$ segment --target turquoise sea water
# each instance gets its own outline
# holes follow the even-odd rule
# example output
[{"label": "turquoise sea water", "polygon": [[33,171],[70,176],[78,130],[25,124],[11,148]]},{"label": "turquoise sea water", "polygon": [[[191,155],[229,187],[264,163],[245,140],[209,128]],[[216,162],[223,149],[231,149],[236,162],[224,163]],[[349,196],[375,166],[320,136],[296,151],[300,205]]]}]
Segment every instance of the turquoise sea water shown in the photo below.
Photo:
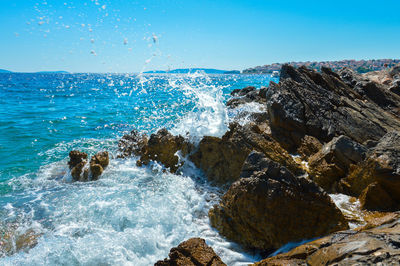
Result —
[{"label": "turquoise sea water", "polygon": [[[195,142],[205,135],[222,136],[236,113],[226,109],[225,104],[231,90],[251,85],[258,87],[269,85],[270,77],[265,75],[207,75],[197,72],[189,75],[77,74],[0,74],[0,206],[1,226],[6,227],[12,225],[17,228],[16,235],[31,230],[40,235],[37,245],[27,253],[21,252],[0,258],[0,264],[11,265],[152,265],[156,261],[166,257],[170,249],[189,237],[202,236],[222,257],[230,265],[247,263],[258,259],[253,255],[245,252],[236,245],[219,236],[209,225],[207,215],[208,209],[218,200],[219,190],[207,184],[200,171],[187,162],[182,175],[164,174],[156,163],[140,168],[135,165],[136,158],[124,160],[115,158],[118,140],[123,134],[135,129],[150,134],[165,126],[175,134],[187,135]],[[93,154],[101,150],[108,150],[113,155],[110,164],[98,182],[72,183],[67,165],[68,151],[78,149]],[[258,106],[244,106],[245,110],[257,112]]]}]

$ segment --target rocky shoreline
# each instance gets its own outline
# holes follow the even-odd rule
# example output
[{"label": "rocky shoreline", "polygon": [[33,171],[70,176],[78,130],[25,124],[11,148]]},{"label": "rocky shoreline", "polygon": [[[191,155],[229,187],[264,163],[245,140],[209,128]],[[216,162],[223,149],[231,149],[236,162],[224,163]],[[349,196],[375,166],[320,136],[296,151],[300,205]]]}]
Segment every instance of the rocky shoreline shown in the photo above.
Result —
[{"label": "rocky shoreline", "polygon": [[[259,90],[249,87],[231,92],[233,97],[227,104],[230,109],[245,103],[254,102],[266,105],[266,112],[244,125],[232,123],[223,138],[204,137],[196,147],[181,136],[173,136],[163,129],[144,141],[142,135],[131,142],[126,142],[127,137],[120,143],[121,154],[126,155],[133,149],[140,158],[139,163],[156,160],[175,173],[183,163],[175,157],[178,151],[187,156],[207,177],[212,183],[225,189],[225,193],[218,204],[209,211],[210,224],[223,236],[240,244],[245,248],[259,250],[269,254],[288,243],[314,239],[318,239],[302,245],[289,252],[265,259],[254,265],[326,265],[334,263],[340,265],[359,263],[375,263],[392,264],[399,261],[400,249],[399,228],[400,192],[400,99],[397,90],[400,74],[399,67],[373,74],[361,75],[345,67],[337,73],[323,67],[321,73],[302,67],[297,69],[289,65],[283,65],[279,84],[271,82],[270,86]],[[348,231],[350,219],[344,216],[327,193],[342,193],[360,200],[364,226]],[[170,257],[156,265],[222,265],[220,261],[203,263],[194,262],[187,264],[178,259],[174,248]],[[204,249],[202,256],[214,257],[213,250]],[[298,154],[303,162],[294,159],[293,154]]]},{"label": "rocky shoreline", "polygon": [[[199,143],[191,143],[187,137],[173,135],[164,128],[149,136],[134,131],[122,137],[119,143],[118,158],[136,157],[138,167],[156,161],[164,166],[163,171],[179,174],[182,166],[189,160],[202,171],[211,184],[220,187],[224,193],[219,202],[209,210],[210,224],[223,236],[239,244],[244,248],[265,254],[265,259],[254,265],[305,265],[371,263],[392,264],[400,259],[400,192],[400,66],[384,71],[361,75],[348,68],[335,72],[322,66],[320,73],[305,67],[295,68],[289,65],[283,65],[279,83],[271,82],[268,88],[249,87],[231,92],[232,97],[227,103],[227,108],[235,109],[244,104],[255,103],[265,106],[265,112],[250,115],[251,121],[240,123],[240,115],[221,138],[209,136],[203,137]],[[192,238],[171,249],[169,258],[158,261],[155,265],[225,265],[217,254],[201,238]],[[87,153],[71,150],[68,163],[73,182],[96,181],[109,163],[109,154],[105,151],[97,153],[89,162]],[[347,195],[360,202],[358,213],[344,214],[327,193],[339,193]],[[301,245],[286,253],[268,257],[284,245],[313,239],[314,241]],[[19,249],[13,251],[23,250],[36,244],[36,237],[29,235]],[[354,216],[360,216],[362,227],[349,229],[349,223],[354,222]]]}]

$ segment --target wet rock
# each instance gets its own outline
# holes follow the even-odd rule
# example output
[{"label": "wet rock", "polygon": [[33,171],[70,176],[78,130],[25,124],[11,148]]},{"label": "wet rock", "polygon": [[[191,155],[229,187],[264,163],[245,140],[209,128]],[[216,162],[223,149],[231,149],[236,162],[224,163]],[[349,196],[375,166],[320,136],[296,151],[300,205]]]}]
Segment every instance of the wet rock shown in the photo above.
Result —
[{"label": "wet rock", "polygon": [[257,124],[250,123],[243,126],[236,124],[231,124],[227,133],[221,138],[205,136],[200,142],[197,150],[192,154],[190,158],[196,166],[203,170],[208,178],[212,181],[221,184],[230,183],[236,181],[239,177],[244,162],[251,151],[256,150],[264,153],[267,157],[284,165],[295,172],[300,172],[299,167],[292,158],[266,131],[262,124]]},{"label": "wet rock", "polygon": [[227,101],[226,105],[229,107],[234,108],[240,105],[252,102],[265,103],[265,97],[262,96],[266,93],[264,93],[260,90],[258,90],[254,87],[250,86],[242,89],[236,89],[231,92],[231,95],[235,97]]},{"label": "wet rock", "polygon": [[81,179],[82,173],[83,170],[87,162],[88,155],[86,153],[78,151],[79,150],[72,150],[74,151],[70,151],[69,156],[70,159],[68,163],[69,167],[71,171],[71,175],[75,181],[79,181]]},{"label": "wet rock", "polygon": [[397,214],[395,219],[383,220],[380,225],[372,229],[358,231],[353,230],[338,232],[318,240],[307,243],[296,248],[287,253],[277,255],[254,264],[258,266],[269,265],[308,265],[312,266],[317,265],[397,265],[400,260],[400,230],[399,215]]},{"label": "wet rock", "polygon": [[98,180],[99,176],[103,173],[104,169],[108,166],[109,162],[109,155],[107,151],[102,151],[104,152],[100,152],[93,156],[92,157],[90,161],[90,168],[92,180]]},{"label": "wet rock", "polygon": [[348,225],[342,213],[335,205],[327,194],[313,182],[307,179],[294,176],[289,170],[258,152],[253,152],[249,156],[243,168],[242,176],[244,177],[232,184],[227,193],[223,196],[219,205],[215,205],[209,212],[210,221],[213,227],[217,228],[221,234],[247,247],[268,251],[274,250],[289,242],[293,242],[325,235],[340,230],[347,229]]},{"label": "wet rock", "polygon": [[192,145],[181,136],[174,136],[169,132],[165,129],[160,129],[156,134],[152,134],[146,145],[142,149],[140,160],[138,161],[138,165],[147,164],[152,160],[162,163],[165,167],[169,168],[171,172],[176,172],[178,168],[182,166],[183,162],[179,162],[179,158],[176,153],[180,151],[182,156],[188,155],[193,148]]},{"label": "wet rock", "polygon": [[[379,183],[379,187],[372,187],[366,191],[365,190],[366,195],[372,195],[372,191],[378,190],[378,188],[384,190],[387,194],[395,203],[392,208],[398,209],[400,204],[400,132],[390,132],[381,139],[376,146],[368,151],[366,160],[360,163],[352,169],[347,177],[341,181],[341,185],[346,192],[355,196],[360,196],[363,191],[371,184],[375,182]],[[388,202],[388,208],[391,206],[390,202]],[[363,206],[369,206],[368,204]]]},{"label": "wet rock", "polygon": [[362,191],[359,200],[360,198],[361,207],[362,209],[366,209],[374,211],[383,211],[392,210],[396,208],[396,204],[390,196],[385,190],[378,182],[375,182],[370,184]]},{"label": "wet rock", "polygon": [[144,153],[145,150],[144,150],[148,142],[148,139],[146,135],[142,134],[140,134],[137,130],[133,130],[128,134],[124,135],[121,139],[118,144],[120,155],[119,153],[118,158],[126,158],[133,155],[138,156]]},{"label": "wet rock", "polygon": [[[400,129],[400,120],[393,114],[397,114],[400,101],[396,95],[388,91],[382,92],[380,87],[376,88],[370,85],[362,83],[351,71],[335,73],[324,67],[321,74],[303,67],[297,69],[288,65],[283,65],[279,84],[271,82],[266,94],[268,111],[272,134],[281,144],[294,151],[300,146],[302,140],[305,135],[313,136],[323,143],[329,142],[333,137],[345,135],[359,143],[363,143],[368,140],[378,140],[388,132]],[[380,94],[383,98],[375,99]]]},{"label": "wet rock", "polygon": [[332,139],[329,143],[325,144],[319,152],[309,158],[309,172],[312,179],[320,186],[329,192],[333,192],[337,190],[337,185],[341,178],[343,178],[347,175],[351,164],[356,164],[362,161],[365,157],[367,150],[364,146],[352,140],[346,136],[341,136]]},{"label": "wet rock", "polygon": [[213,249],[206,244],[204,239],[198,238],[192,238],[188,240],[183,242],[176,247],[172,248],[169,254],[169,258],[156,262],[154,266],[221,266],[226,265],[214,251]]},{"label": "wet rock", "polygon": [[97,180],[109,163],[109,155],[107,151],[100,152],[93,156],[90,161],[89,165],[87,165],[87,160],[88,156],[86,153],[74,150],[69,153],[70,160],[68,163],[71,170],[71,175],[74,181],[78,181],[85,182],[91,178],[91,180]]}]

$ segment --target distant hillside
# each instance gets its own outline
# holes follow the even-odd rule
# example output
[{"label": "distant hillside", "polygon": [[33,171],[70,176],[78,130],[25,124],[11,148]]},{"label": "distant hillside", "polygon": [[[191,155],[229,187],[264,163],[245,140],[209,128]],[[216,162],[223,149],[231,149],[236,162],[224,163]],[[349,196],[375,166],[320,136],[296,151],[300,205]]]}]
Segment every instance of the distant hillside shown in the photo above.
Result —
[{"label": "distant hillside", "polygon": [[197,71],[203,71],[207,74],[238,74],[241,72],[237,70],[235,70],[231,71],[214,69],[202,68],[186,68],[184,69],[176,69],[168,71],[156,70],[144,72],[145,73],[163,73],[182,74],[193,73]]},{"label": "distant hillside", "polygon": [[36,72],[34,73],[43,74],[70,74],[69,72],[65,71],[38,71],[40,72]]},{"label": "distant hillside", "polygon": [[[351,60],[333,61],[311,62],[289,62],[287,63],[296,67],[305,66],[320,71],[321,67],[324,66],[329,67],[335,71],[336,71],[344,67],[348,67],[360,73],[364,73],[372,71],[376,71],[392,67],[400,63],[400,59],[380,59],[376,60]],[[242,74],[269,74],[275,71],[279,71],[284,63],[276,63],[268,65],[260,66],[243,70]]]},{"label": "distant hillside", "polygon": [[11,73],[13,72],[8,70],[2,69],[0,69],[0,73]]}]

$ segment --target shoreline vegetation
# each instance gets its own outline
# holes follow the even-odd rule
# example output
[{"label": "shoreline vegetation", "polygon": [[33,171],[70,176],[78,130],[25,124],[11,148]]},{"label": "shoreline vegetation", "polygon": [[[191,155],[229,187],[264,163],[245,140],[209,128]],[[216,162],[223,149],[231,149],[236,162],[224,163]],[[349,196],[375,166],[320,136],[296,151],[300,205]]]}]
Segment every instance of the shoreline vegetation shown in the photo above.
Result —
[{"label": "shoreline vegetation", "polygon": [[[136,156],[138,166],[146,166],[153,160],[165,166],[163,170],[180,175],[180,168],[189,160],[204,173],[210,183],[221,188],[224,193],[219,202],[210,209],[208,214],[211,225],[223,236],[239,244],[245,249],[260,252],[265,258],[254,265],[329,265],[333,263],[341,264],[396,264],[400,259],[400,107],[400,65],[378,71],[361,74],[348,67],[336,71],[321,65],[320,72],[305,66],[296,67],[285,63],[281,68],[279,83],[271,82],[268,87],[248,87],[232,91],[231,98],[225,105],[232,110],[244,104],[253,103],[265,106],[265,112],[249,114],[250,121],[242,123],[240,114],[222,137],[205,136],[197,143],[192,143],[188,136],[175,136],[164,128],[149,136],[134,130],[120,139],[118,155],[120,159]],[[200,238],[192,238],[171,249],[168,258],[159,261],[154,265],[225,265],[217,253]],[[84,182],[100,178],[110,159],[107,152],[98,152],[89,162],[87,154],[71,150],[69,166],[75,182]],[[335,204],[330,195],[339,193],[348,196],[351,202],[361,202],[357,208],[344,212],[342,207]],[[39,235],[25,235],[19,242],[20,250],[27,250],[35,245]],[[294,249],[282,254],[273,253],[291,243]],[[7,246],[7,239],[3,239],[2,247],[10,254],[19,250]]]}]

